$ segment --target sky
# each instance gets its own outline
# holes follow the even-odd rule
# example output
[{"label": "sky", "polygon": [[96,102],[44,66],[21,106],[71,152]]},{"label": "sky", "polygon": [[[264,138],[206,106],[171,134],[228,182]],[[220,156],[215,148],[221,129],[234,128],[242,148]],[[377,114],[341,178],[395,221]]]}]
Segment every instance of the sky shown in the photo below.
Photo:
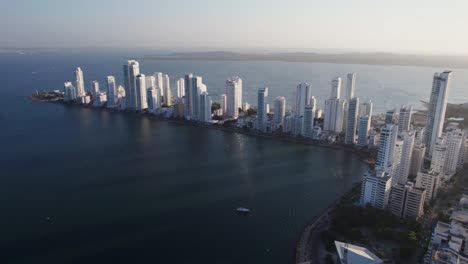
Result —
[{"label": "sky", "polygon": [[222,0],[39,0],[0,0],[0,48],[126,48],[202,50],[317,51],[358,51],[363,52],[372,51],[424,54],[468,55],[468,0],[390,0]]}]

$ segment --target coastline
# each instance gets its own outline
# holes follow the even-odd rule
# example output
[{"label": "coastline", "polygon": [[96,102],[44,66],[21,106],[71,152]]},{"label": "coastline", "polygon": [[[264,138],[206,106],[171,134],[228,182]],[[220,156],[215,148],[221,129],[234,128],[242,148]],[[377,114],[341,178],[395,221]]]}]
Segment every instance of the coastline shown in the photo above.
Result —
[{"label": "coastline", "polygon": [[[340,144],[328,144],[319,142],[315,140],[310,140],[283,136],[283,137],[252,131],[247,131],[240,128],[225,127],[218,125],[182,119],[166,118],[147,112],[139,112],[119,109],[115,108],[97,107],[90,105],[82,105],[74,103],[67,103],[60,99],[45,100],[31,96],[28,98],[34,102],[61,104],[66,107],[75,107],[123,114],[141,118],[146,117],[158,121],[164,121],[176,125],[197,127],[207,129],[212,129],[232,133],[241,134],[246,136],[257,137],[273,140],[277,140],[294,144],[306,145],[331,149],[344,151],[356,155],[362,163],[368,166],[373,162],[371,153],[359,150],[352,147]],[[337,204],[351,194],[359,184],[359,182],[354,184],[350,189],[338,197],[329,205],[305,224],[298,236],[298,240],[295,244],[293,257],[295,263],[314,263],[321,260],[318,247],[313,253],[311,245],[314,240],[320,239],[320,234],[329,224],[329,215],[332,214]]]}]

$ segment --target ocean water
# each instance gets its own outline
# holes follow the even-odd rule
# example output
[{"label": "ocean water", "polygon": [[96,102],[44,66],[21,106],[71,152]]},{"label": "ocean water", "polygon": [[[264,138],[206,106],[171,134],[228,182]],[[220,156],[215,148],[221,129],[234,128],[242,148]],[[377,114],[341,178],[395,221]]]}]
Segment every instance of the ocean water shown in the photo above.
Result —
[{"label": "ocean water", "polygon": [[[293,144],[206,129],[183,126],[136,115],[29,101],[26,97],[37,89],[61,89],[64,81],[71,80],[76,66],[82,67],[88,87],[91,80],[99,80],[103,88],[105,75],[113,74],[121,81],[123,61],[135,53],[70,52],[66,53],[27,55],[0,55],[0,169],[0,192],[2,215],[0,219],[0,263],[7,263],[212,263],[292,263],[295,243],[303,226],[356,182],[365,168],[355,156],[341,151]],[[244,100],[254,104],[256,88],[265,85],[270,86],[270,99],[281,94],[290,99],[295,86],[300,81],[309,81],[318,100],[328,97],[330,77],[352,71],[358,73],[357,93],[373,100],[380,111],[403,104],[417,104],[420,99],[427,100],[433,73],[444,69],[408,67],[268,62],[156,61],[141,61],[141,72],[146,73],[161,71],[169,74],[174,79],[189,71],[202,76],[215,100],[223,92],[225,77],[238,74],[244,81]],[[456,70],[450,98],[452,102],[468,102],[466,70]],[[240,205],[252,209],[251,215],[238,215],[234,209]]]}]

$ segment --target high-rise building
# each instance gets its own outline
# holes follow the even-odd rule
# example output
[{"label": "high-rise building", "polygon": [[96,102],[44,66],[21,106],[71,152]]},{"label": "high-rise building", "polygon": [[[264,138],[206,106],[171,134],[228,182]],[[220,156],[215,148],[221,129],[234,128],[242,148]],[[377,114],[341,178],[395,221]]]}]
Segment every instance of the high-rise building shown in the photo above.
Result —
[{"label": "high-rise building", "polygon": [[100,89],[99,82],[95,80],[93,81],[92,82],[92,94],[93,96],[97,96],[100,92]]},{"label": "high-rise building", "polygon": [[185,117],[192,117],[193,115],[193,96],[192,91],[193,93],[192,84],[192,80],[193,76],[190,72],[190,74],[186,74],[184,77],[184,81],[185,97],[184,96]]},{"label": "high-rise building", "polygon": [[65,82],[64,85],[64,101],[74,101],[77,99],[77,95],[75,87],[73,86],[71,82]]},{"label": "high-rise building", "polygon": [[373,104],[371,100],[367,100],[367,101],[361,104],[359,108],[359,115],[362,116],[366,115],[370,117],[372,116],[373,112]]},{"label": "high-rise building", "polygon": [[355,89],[355,82],[356,74],[354,73],[348,73],[347,76],[346,90],[345,99],[348,100],[349,100],[354,97]]},{"label": "high-rise building", "polygon": [[227,107],[227,96],[226,94],[222,94],[221,96],[220,105],[220,109],[223,115],[227,114],[226,113]]},{"label": "high-rise building", "polygon": [[177,94],[176,94],[178,98],[181,98],[185,96],[185,83],[184,78],[181,78],[176,81]]},{"label": "high-rise building", "polygon": [[264,131],[265,129],[265,125],[267,121],[267,114],[266,109],[268,93],[268,87],[263,87],[265,88],[259,88],[257,94],[257,121],[256,128],[259,130]]},{"label": "high-rise building", "polygon": [[226,116],[232,118],[237,118],[239,115],[239,110],[242,106],[242,79],[238,77],[231,77],[233,78],[228,78],[226,81],[226,94],[227,98],[226,111]]},{"label": "high-rise building", "polygon": [[192,90],[191,92],[192,96],[192,100],[191,104],[192,108],[192,118],[196,120],[200,120],[200,96],[202,93],[207,91],[206,85],[204,85],[202,81],[202,77],[198,76],[194,76],[196,77],[192,77],[190,86]]},{"label": "high-rise building", "polygon": [[301,116],[304,114],[304,110],[306,106],[310,104],[311,92],[311,88],[309,84],[305,83],[300,83],[296,88],[296,95],[294,109],[294,114]]},{"label": "high-rise building", "polygon": [[[394,171],[394,165],[395,147],[397,136],[397,125],[388,124],[381,130],[380,135],[378,154],[376,162],[376,169],[384,171],[390,174]],[[393,175],[390,176],[393,177]]]},{"label": "high-rise building", "polygon": [[[312,138],[314,130],[314,121],[315,105],[311,103],[312,104],[307,105],[304,112],[302,130],[302,136],[308,138]],[[313,100],[314,102],[315,104],[315,100]]]},{"label": "high-rise building", "polygon": [[140,74],[139,65],[138,61],[133,60],[129,60],[126,65],[123,66],[124,77],[125,95],[125,100],[127,108],[131,110],[137,110],[137,95],[136,76]]},{"label": "high-rise building", "polygon": [[392,179],[384,172],[382,171],[369,171],[364,174],[362,183],[360,204],[363,206],[369,205],[375,208],[383,210],[387,207],[389,199]]},{"label": "high-rise building", "polygon": [[211,110],[212,102],[211,98],[206,91],[203,91],[200,96],[200,121],[205,122],[210,122],[211,120]]},{"label": "high-rise building", "polygon": [[450,177],[456,173],[459,164],[459,160],[460,156],[463,156],[462,147],[465,140],[465,136],[464,131],[460,129],[456,126],[451,126],[447,127],[445,137],[446,157],[444,167],[444,174],[450,176]]},{"label": "high-rise building", "polygon": [[444,137],[438,137],[433,147],[433,149],[431,161],[431,166],[430,168],[435,172],[441,175],[443,175],[445,171],[445,166],[447,154],[447,150]]},{"label": "high-rise building", "polygon": [[411,175],[416,177],[418,172],[420,171],[424,163],[425,149],[426,149],[424,145],[425,144],[417,144],[415,143],[414,145],[412,157],[411,159],[410,174]]},{"label": "high-rise building", "polygon": [[164,97],[164,90],[163,77],[163,73],[161,72],[156,72],[152,75],[155,77],[155,80],[156,88],[160,89],[159,90],[161,98],[163,95]]},{"label": "high-rise building", "polygon": [[144,74],[140,74],[136,76],[136,93],[135,95],[137,100],[136,101],[136,110],[141,111],[148,108],[146,95],[147,96],[146,82],[146,78]]},{"label": "high-rise building", "polygon": [[323,113],[322,109],[316,109],[315,116],[315,118],[319,119],[323,117]]},{"label": "high-rise building", "polygon": [[362,115],[364,116],[360,116],[358,122],[358,136],[357,145],[360,147],[364,147],[368,145],[368,140],[370,128],[371,117],[367,115]]},{"label": "high-rise building", "polygon": [[75,72],[76,88],[76,96],[78,97],[82,97],[86,95],[85,85],[84,80],[83,73],[80,67],[78,67]]},{"label": "high-rise building", "polygon": [[385,115],[385,122],[386,126],[388,124],[395,124],[396,118],[396,113],[395,115],[396,110],[394,109],[390,110],[388,110]]},{"label": "high-rise building", "polygon": [[293,136],[297,136],[302,135],[303,131],[303,129],[304,117],[302,116],[295,115],[292,117],[291,132]]},{"label": "high-rise building", "polygon": [[401,150],[400,162],[399,163],[395,177],[393,183],[399,183],[404,185],[407,182],[410,171],[411,164],[414,146],[414,133],[412,132],[405,131],[401,134],[403,141],[403,146]]},{"label": "high-rise building", "polygon": [[325,101],[325,105],[324,130],[329,132],[340,133],[343,131],[343,124],[345,104],[345,100],[337,98],[332,98]]},{"label": "high-rise building", "polygon": [[273,117],[276,127],[279,127],[284,125],[284,119],[286,111],[286,101],[285,97],[279,96],[274,99],[274,112]]},{"label": "high-rise building", "polygon": [[341,79],[340,77],[336,77],[332,79],[331,84],[331,94],[330,98],[340,98],[341,94]]},{"label": "high-rise building", "polygon": [[359,108],[359,98],[355,97],[350,99],[349,98],[348,105],[347,118],[347,122],[345,138],[345,144],[355,144],[356,142],[356,132],[358,124]]},{"label": "high-rise building", "polygon": [[152,87],[147,89],[147,93],[148,109],[151,110],[155,110],[160,108],[161,104],[161,99],[159,89],[157,88]]},{"label": "high-rise building", "polygon": [[164,105],[165,105],[168,107],[172,106],[172,95],[170,87],[170,79],[169,75],[165,74],[163,75],[162,76],[162,82],[163,90],[164,98],[163,96],[164,101]]},{"label": "high-rise building", "polygon": [[115,78],[114,76],[107,76],[106,82],[107,86],[107,107],[115,107],[117,104],[117,92]]},{"label": "high-rise building", "polygon": [[450,88],[451,77],[452,75],[451,71],[446,71],[442,73],[435,73],[434,75],[431,94],[430,99],[428,106],[427,119],[425,134],[426,156],[431,156],[433,152],[433,149],[437,139],[442,135],[443,128],[448,97],[448,93]]},{"label": "high-rise building", "polygon": [[424,205],[426,193],[425,189],[421,188],[414,187],[413,183],[409,182],[404,184],[399,183],[392,186],[390,197],[389,206],[390,212],[399,217],[416,220],[424,214]]},{"label": "high-rise building", "polygon": [[433,171],[434,170],[425,170],[423,169],[418,172],[416,179],[416,184],[414,185],[418,188],[422,188],[426,190],[426,195],[425,202],[428,203],[435,198],[441,185],[441,180],[438,173]]},{"label": "high-rise building", "polygon": [[406,106],[402,105],[398,116],[398,134],[400,135],[404,132],[410,131],[411,126],[412,106]]},{"label": "high-rise building", "polygon": [[415,144],[418,145],[424,144],[424,133],[425,129],[422,127],[418,127],[414,129],[415,137]]}]

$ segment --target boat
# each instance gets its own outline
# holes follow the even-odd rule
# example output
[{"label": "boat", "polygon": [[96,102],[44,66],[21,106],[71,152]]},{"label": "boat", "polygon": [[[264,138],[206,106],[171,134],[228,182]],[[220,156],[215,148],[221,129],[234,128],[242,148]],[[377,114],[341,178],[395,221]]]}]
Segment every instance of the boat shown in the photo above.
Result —
[{"label": "boat", "polygon": [[236,209],[237,212],[246,214],[250,212],[250,209],[242,207],[240,207]]}]

